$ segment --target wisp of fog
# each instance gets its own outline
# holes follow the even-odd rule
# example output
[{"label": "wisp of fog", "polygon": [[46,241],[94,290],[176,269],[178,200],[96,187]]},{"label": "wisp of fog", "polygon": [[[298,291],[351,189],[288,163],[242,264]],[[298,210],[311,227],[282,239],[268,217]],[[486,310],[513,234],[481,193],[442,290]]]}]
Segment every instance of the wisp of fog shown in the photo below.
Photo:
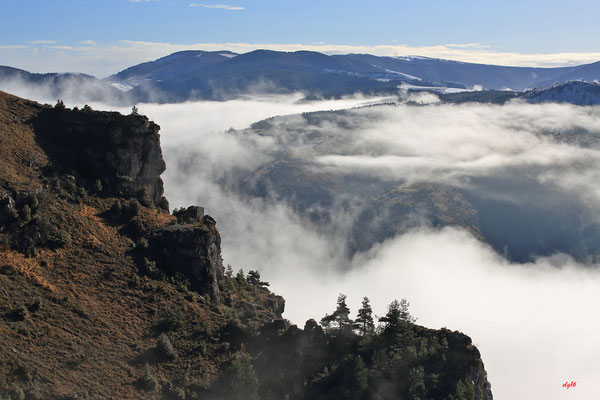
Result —
[{"label": "wisp of fog", "polygon": [[[368,107],[313,123],[300,116],[270,120],[267,134],[258,129],[228,133],[229,128],[242,129],[257,121],[276,115],[347,108],[363,104],[366,99],[349,99],[319,103],[298,103],[295,96],[284,97],[165,105],[140,104],[140,110],[161,126],[161,138],[167,170],[163,175],[166,193],[172,207],[202,205],[216,220],[223,239],[223,260],[235,268],[258,269],[274,290],[286,297],[286,318],[302,326],[307,318],[319,319],[333,310],[338,293],[345,293],[354,314],[363,296],[368,296],[379,316],[393,299],[407,298],[419,323],[430,328],[445,327],[467,333],[480,350],[496,399],[560,399],[574,394],[561,386],[566,381],[577,381],[577,399],[595,399],[600,368],[595,356],[600,353],[600,311],[597,299],[600,292],[600,268],[592,261],[576,261],[566,254],[548,254],[523,263],[511,262],[489,245],[459,227],[417,226],[349,257],[339,229],[321,229],[275,194],[256,198],[239,193],[237,178],[290,151],[315,168],[337,176],[352,175],[380,181],[402,181],[401,186],[424,182],[449,185],[518,204],[532,199],[521,185],[507,192],[495,183],[517,176],[584,205],[592,221],[600,207],[600,152],[596,143],[600,137],[600,108],[550,104],[542,105],[511,103],[503,106],[478,104],[409,106],[405,105]],[[297,134],[304,129],[328,135],[317,147]],[[352,215],[338,214],[334,221],[338,228],[347,227]]]}]

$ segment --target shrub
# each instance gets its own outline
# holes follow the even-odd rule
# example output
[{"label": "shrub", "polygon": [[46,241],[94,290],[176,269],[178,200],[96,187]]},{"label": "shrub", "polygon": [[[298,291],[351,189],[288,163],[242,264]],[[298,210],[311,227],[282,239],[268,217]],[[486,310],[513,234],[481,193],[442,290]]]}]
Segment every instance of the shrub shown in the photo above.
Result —
[{"label": "shrub", "polygon": [[61,248],[69,243],[69,235],[65,230],[61,229],[56,229],[48,235],[47,241],[49,246],[52,248]]},{"label": "shrub", "polygon": [[167,332],[176,330],[182,327],[184,323],[185,319],[185,314],[182,308],[177,308],[159,321],[156,325],[156,329],[163,332]]},{"label": "shrub", "polygon": [[33,258],[37,255],[37,251],[35,247],[34,246],[30,246],[26,248],[25,253],[25,257],[28,258]]},{"label": "shrub", "polygon": [[146,188],[139,188],[136,193],[136,197],[140,204],[145,207],[153,207],[154,205],[152,199],[150,199],[148,192]]},{"label": "shrub", "polygon": [[159,278],[161,274],[159,268],[157,267],[155,262],[147,259],[148,258],[144,258],[144,262],[140,272],[144,275],[146,275],[154,279],[158,279]]},{"label": "shrub", "polygon": [[159,335],[155,349],[157,356],[161,359],[167,361],[171,361],[177,359],[177,354],[167,334],[163,333]]},{"label": "shrub", "polygon": [[39,207],[39,200],[37,196],[33,193],[29,193],[26,198],[26,202],[28,206],[29,204],[30,209],[34,211]]},{"label": "shrub", "polygon": [[102,184],[100,180],[96,180],[94,183],[93,187],[93,191],[96,193],[101,193],[103,188]]},{"label": "shrub", "polygon": [[69,193],[72,194],[76,194],[77,186],[76,182],[74,177],[70,175],[67,175],[63,181],[62,184],[63,188]]},{"label": "shrub", "polygon": [[168,383],[170,384],[165,388],[163,392],[164,398],[166,400],[185,400],[186,398],[186,394],[184,389],[180,387],[178,387],[172,383]]},{"label": "shrub", "polygon": [[35,297],[32,302],[28,309],[31,312],[36,312],[40,310],[42,306],[42,299],[39,297]]},{"label": "shrub", "polygon": [[109,211],[110,215],[116,218],[120,217],[122,212],[122,205],[120,200],[118,199],[116,200],[115,200],[111,207]]},{"label": "shrub", "polygon": [[29,223],[27,222],[31,221],[31,209],[29,205],[25,205],[22,209],[20,214],[21,220],[25,223]]},{"label": "shrub", "polygon": [[131,219],[136,216],[138,216],[141,208],[141,206],[137,199],[130,199],[132,200],[128,201],[124,208],[123,207],[122,213],[126,219],[130,220]]},{"label": "shrub", "polygon": [[161,209],[168,212],[169,210],[169,205],[168,201],[165,197],[161,197],[156,206]]},{"label": "shrub", "polygon": [[149,245],[149,243],[147,239],[143,237],[136,242],[135,246],[135,250],[138,251],[142,251],[148,249]]},{"label": "shrub", "polygon": [[29,311],[28,310],[25,306],[21,305],[12,310],[12,315],[13,319],[20,321],[22,321],[26,319],[29,315]]},{"label": "shrub", "polygon": [[7,208],[7,212],[6,216],[7,218],[10,222],[14,222],[18,221],[19,217],[19,213],[18,213],[17,209],[12,206],[9,205]]},{"label": "shrub", "polygon": [[139,389],[147,391],[153,391],[157,388],[158,384],[157,380],[151,372],[149,367],[147,364],[144,369],[144,374],[136,381],[136,385]]},{"label": "shrub", "polygon": [[126,229],[127,231],[132,237],[137,238],[143,236],[146,231],[146,228],[143,222],[139,216],[137,216],[132,218],[128,224]]}]

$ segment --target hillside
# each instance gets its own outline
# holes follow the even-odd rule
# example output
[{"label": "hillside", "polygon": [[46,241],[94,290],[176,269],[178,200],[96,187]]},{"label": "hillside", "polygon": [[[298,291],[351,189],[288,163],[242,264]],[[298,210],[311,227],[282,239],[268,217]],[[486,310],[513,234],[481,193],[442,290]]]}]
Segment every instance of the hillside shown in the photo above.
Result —
[{"label": "hillside", "polygon": [[338,299],[338,309],[320,325],[309,319],[302,330],[282,318],[285,301],[271,292],[256,271],[234,273],[222,264],[220,239],[215,220],[197,206],[169,212],[160,177],[165,168],[160,147],[159,127],[144,116],[82,110],[45,106],[0,92],[0,313],[0,399],[150,399],[257,399],[366,399],[376,395],[383,399],[431,397],[449,399],[492,399],[481,356],[467,335],[445,329],[433,330],[416,325],[403,303],[392,303],[378,330],[351,327]]},{"label": "hillside", "polygon": [[107,82],[86,74],[74,73],[48,73],[38,74],[15,68],[0,65],[0,91],[25,93],[37,99],[48,99],[54,101],[59,98],[65,101],[81,104],[95,102],[105,102],[115,105],[128,105],[133,103],[130,95],[112,86]]}]

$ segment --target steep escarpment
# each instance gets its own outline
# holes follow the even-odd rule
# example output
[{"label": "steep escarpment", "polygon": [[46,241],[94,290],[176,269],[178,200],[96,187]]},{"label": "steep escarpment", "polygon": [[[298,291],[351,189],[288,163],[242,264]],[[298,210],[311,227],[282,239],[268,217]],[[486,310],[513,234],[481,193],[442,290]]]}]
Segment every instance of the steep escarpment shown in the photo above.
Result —
[{"label": "steep escarpment", "polygon": [[0,92],[0,399],[201,399],[322,399],[415,398],[492,399],[480,354],[466,335],[446,330],[430,330],[419,326],[392,307],[377,329],[361,330],[338,319],[324,318],[321,326],[311,319],[301,329],[282,318],[285,299],[272,293],[257,271],[234,271],[221,260],[221,241],[216,221],[196,205],[168,213],[159,174],[164,170],[157,125],[142,116],[80,110],[44,106]]},{"label": "steep escarpment", "polygon": [[84,180],[83,184],[89,188],[99,180],[105,193],[126,195],[133,190],[146,190],[148,198],[161,207],[167,208],[163,195],[163,183],[159,175],[166,169],[160,148],[158,131],[160,127],[141,115],[134,114],[126,116],[116,112],[93,112],[88,106],[81,110],[67,110],[59,103],[55,108],[43,107],[31,121],[35,130],[38,143],[48,155],[54,169]]}]

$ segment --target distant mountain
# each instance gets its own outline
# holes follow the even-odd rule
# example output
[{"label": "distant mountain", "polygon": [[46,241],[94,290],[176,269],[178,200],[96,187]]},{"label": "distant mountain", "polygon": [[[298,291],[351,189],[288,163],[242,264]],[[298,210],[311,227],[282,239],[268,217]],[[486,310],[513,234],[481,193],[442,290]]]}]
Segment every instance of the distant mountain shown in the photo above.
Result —
[{"label": "distant mountain", "polygon": [[[175,74],[170,77],[165,76],[160,80],[148,79],[143,76],[139,77],[139,84],[131,91],[136,98],[145,99],[146,96],[154,96],[165,102],[183,101],[189,99],[200,99],[223,100],[249,94],[262,93],[288,93],[300,91],[310,95],[325,97],[333,97],[360,92],[373,93],[392,93],[397,91],[396,74],[387,72],[382,69],[363,62],[328,56],[322,53],[303,51],[289,53],[260,50],[229,58],[225,60],[198,68],[193,75],[188,72],[192,69],[186,67],[186,74]],[[136,78],[130,77],[125,86]],[[112,82],[119,84],[123,82]]]},{"label": "distant mountain", "polygon": [[575,81],[570,81],[557,84],[547,87],[538,88],[525,92],[522,97],[528,101],[533,103],[546,102],[550,102],[569,103],[579,105],[596,105],[600,104],[600,84],[595,82]]},{"label": "distant mountain", "polygon": [[[518,91],[537,86],[540,81],[547,81],[557,79],[556,77],[569,72],[573,67],[561,68],[537,68],[511,67],[469,63],[440,59],[421,57],[378,57],[370,55],[359,55],[351,54],[344,56],[339,56],[358,60],[375,65],[383,69],[407,76],[417,77],[422,80],[445,83],[454,82],[468,87],[479,86],[485,89],[510,89]],[[600,70],[596,76],[600,78]]]},{"label": "distant mountain", "polygon": [[135,87],[132,92],[136,98],[143,99],[148,96],[158,97],[164,101],[179,101],[191,98],[212,99],[225,99],[253,93],[284,93],[302,91],[310,95],[332,97],[358,92],[375,93],[394,93],[401,82],[409,82],[413,85],[442,87],[495,89],[520,91],[569,79],[581,79],[592,80],[600,78],[600,63],[572,67],[554,68],[536,68],[510,67],[469,63],[422,57],[381,57],[365,54],[331,55],[308,51],[284,52],[259,50],[237,56],[233,53],[190,51],[176,53],[158,60],[129,68],[109,78],[112,83],[123,88]]},{"label": "distant mountain", "polygon": [[569,81],[541,87],[522,92],[491,90],[441,94],[440,97],[441,101],[452,103],[463,103],[472,102],[502,104],[514,99],[521,99],[531,103],[555,102],[556,103],[568,103],[578,105],[596,105],[600,104],[600,84],[595,82],[579,81]]},{"label": "distant mountain", "polygon": [[106,81],[118,83],[124,89],[129,89],[145,81],[157,81],[176,78],[192,77],[199,73],[201,69],[208,66],[229,59],[238,55],[232,52],[226,51],[209,52],[203,51],[180,51],[154,61],[146,62],[126,69],[107,78]]},{"label": "distant mountain", "polygon": [[129,94],[113,87],[107,82],[86,74],[74,73],[48,73],[40,74],[6,66],[0,66],[0,89],[9,92],[25,96],[29,96],[46,101],[55,101],[59,99],[75,103],[98,102],[108,102],[115,105],[128,105],[132,103]]},{"label": "distant mountain", "polygon": [[562,74],[555,77],[553,79],[549,79],[545,81],[537,81],[535,86],[550,86],[556,83],[581,80],[585,81],[596,82],[600,81],[600,62],[594,62],[596,63],[582,65],[566,69]]},{"label": "distant mountain", "polygon": [[[34,93],[13,90],[24,86],[34,91],[41,87],[47,97],[73,99],[77,102],[102,101],[113,104],[126,105],[143,102],[171,103],[192,100],[226,100],[254,94],[283,94],[297,92],[305,93],[309,98],[333,98],[359,93],[370,95],[383,95],[396,94],[400,85],[422,88],[452,88],[452,91],[477,89],[522,91],[572,80],[594,81],[600,79],[600,62],[573,67],[551,68],[528,68],[478,64],[422,57],[382,57],[365,54],[331,55],[309,51],[285,52],[258,50],[240,55],[229,51],[183,51],[130,67],[103,80],[80,74],[34,74],[8,67],[0,67],[0,89],[34,98]],[[508,97],[501,94],[498,99]]]}]

